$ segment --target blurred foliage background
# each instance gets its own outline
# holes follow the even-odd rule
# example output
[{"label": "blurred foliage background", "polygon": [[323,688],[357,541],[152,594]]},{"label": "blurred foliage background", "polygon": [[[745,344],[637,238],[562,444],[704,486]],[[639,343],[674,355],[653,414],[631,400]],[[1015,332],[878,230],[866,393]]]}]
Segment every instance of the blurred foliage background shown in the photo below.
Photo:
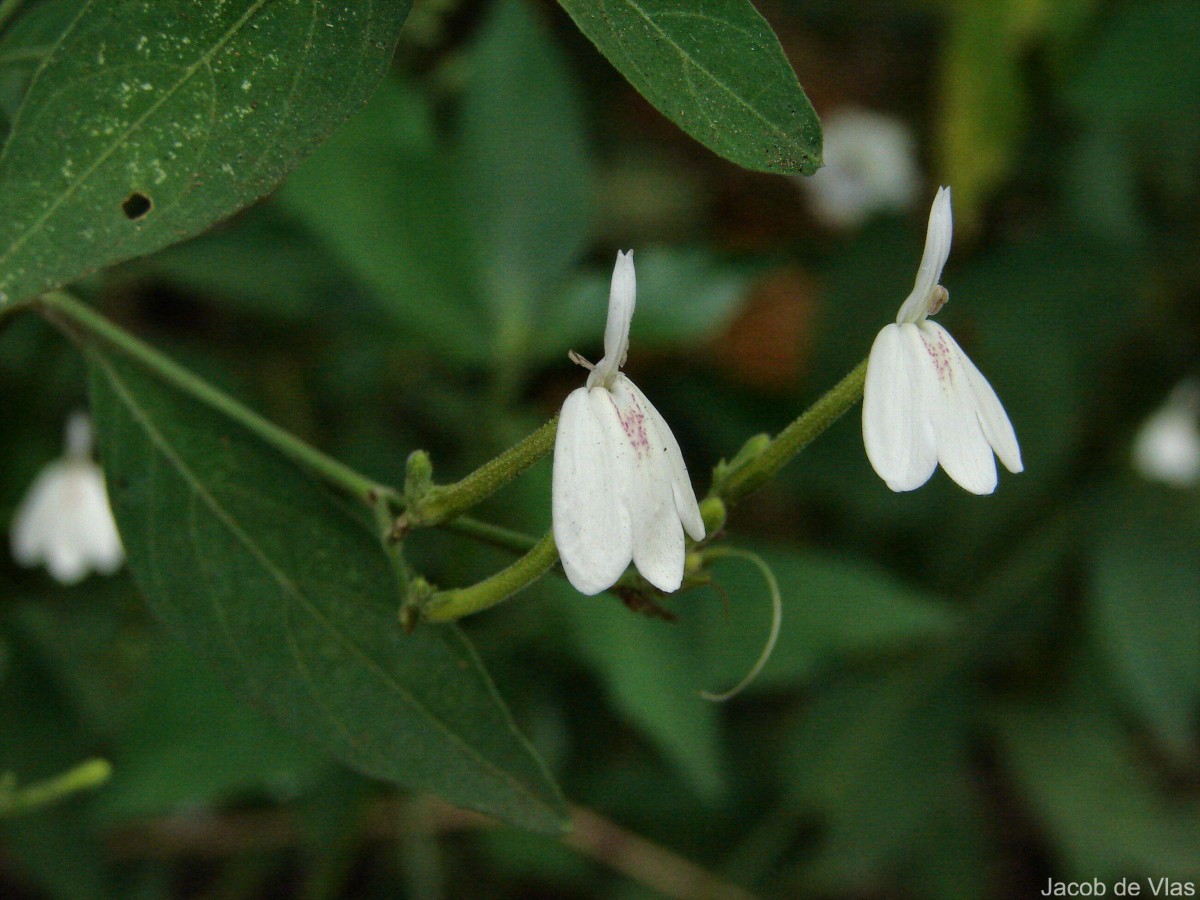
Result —
[{"label": "blurred foliage background", "polygon": [[[1190,0],[764,0],[756,5],[772,25],[820,115],[853,105],[892,114],[913,129],[923,184],[913,205],[837,229],[821,222],[795,180],[741,171],[687,138],[633,91],[552,3],[417,0],[387,82],[278,192],[197,239],[93,277],[81,287],[107,315],[290,430],[381,481],[401,484],[408,452],[428,448],[441,480],[463,475],[543,422],[581,380],[565,351],[599,357],[608,276],[616,249],[635,247],[640,286],[628,369],[674,427],[697,487],[753,433],[778,430],[858,362],[911,287],[934,187],[952,184],[958,231],[944,279],[952,300],[940,316],[996,388],[1017,428],[1027,470],[984,499],[965,494],[940,473],[917,494],[893,495],[869,469],[853,412],[731,516],[726,542],[761,552],[784,588],[781,645],[750,692],[721,707],[696,696],[736,680],[754,658],[767,626],[766,590],[753,569],[731,560],[717,566],[718,587],[668,598],[675,623],[632,613],[611,595],[583,599],[556,575],[465,625],[515,717],[581,813],[568,843],[488,825],[426,798],[399,796],[277,730],[154,623],[126,573],[66,589],[0,558],[0,769],[32,782],[99,754],[114,764],[105,787],[0,824],[0,894],[6,897],[614,897],[726,895],[937,898],[1030,896],[1050,879],[1200,878],[1200,492],[1142,479],[1129,464],[1135,431],[1184,377],[1200,375],[1200,5]],[[0,337],[0,522],[7,522],[38,468],[59,453],[62,421],[85,400],[78,354],[44,323],[27,316]],[[38,56],[70,4],[35,3],[0,36],[0,113],[11,118]],[[508,562],[507,555],[434,530],[410,541],[417,565],[440,585],[468,584]],[[489,520],[535,534],[549,527],[548,459],[479,510]]]}]

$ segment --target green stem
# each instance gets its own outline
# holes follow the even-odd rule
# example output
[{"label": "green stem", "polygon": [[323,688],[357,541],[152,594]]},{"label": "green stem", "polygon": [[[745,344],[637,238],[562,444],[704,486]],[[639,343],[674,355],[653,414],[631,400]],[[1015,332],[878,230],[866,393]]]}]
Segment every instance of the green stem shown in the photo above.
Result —
[{"label": "green stem", "polygon": [[437,525],[459,516],[492,494],[550,452],[554,445],[557,423],[557,415],[520,442],[462,479],[451,484],[431,487],[422,497],[412,498],[404,517],[408,527]]},{"label": "green stem", "polygon": [[442,524],[445,529],[496,547],[518,553],[526,553],[537,545],[538,539],[530,535],[486,522],[467,515],[463,515]]},{"label": "green stem", "polygon": [[447,590],[435,593],[421,606],[421,619],[430,622],[450,622],[497,605],[537,580],[559,560],[552,533],[547,533],[529,552],[511,565],[485,580],[465,588]]},{"label": "green stem", "polygon": [[389,502],[376,500],[374,510],[377,527],[384,553],[388,556],[396,582],[398,598],[408,598],[410,590],[410,581],[406,558],[403,552],[403,542],[392,540],[390,534],[392,523],[392,512]]},{"label": "green stem", "polygon": [[737,459],[726,469],[719,468],[710,495],[732,504],[755,490],[773,477],[795,456],[862,398],[867,363],[864,359],[859,365],[759,451],[743,459]]},{"label": "green stem", "polygon": [[262,417],[161,354],[66,293],[57,290],[42,296],[31,305],[82,344],[101,342],[135,359],[160,378],[234,420],[298,464],[308,469],[326,481],[375,508],[382,498],[393,498],[395,493],[391,488],[377,483],[325,454]]},{"label": "green stem", "polygon": [[91,759],[66,772],[20,789],[13,788],[0,778],[0,818],[27,812],[58,801],[78,792],[95,788],[106,782],[111,776],[112,768],[109,762],[103,759]]}]

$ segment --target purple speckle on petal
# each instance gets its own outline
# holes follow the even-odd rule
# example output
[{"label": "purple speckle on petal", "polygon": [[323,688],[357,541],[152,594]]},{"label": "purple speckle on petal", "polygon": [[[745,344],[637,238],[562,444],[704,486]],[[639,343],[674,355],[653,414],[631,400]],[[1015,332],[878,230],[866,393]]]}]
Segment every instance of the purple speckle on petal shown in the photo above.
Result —
[{"label": "purple speckle on petal", "polygon": [[623,411],[610,395],[610,399],[613,403],[624,431],[633,449],[640,455],[648,455],[650,448],[645,425],[645,414],[635,399],[630,396],[630,402]]},{"label": "purple speckle on petal", "polygon": [[928,331],[922,333],[922,341],[932,360],[940,383],[947,385],[953,384],[953,370],[951,349],[944,333],[939,330],[934,330],[931,335]]}]

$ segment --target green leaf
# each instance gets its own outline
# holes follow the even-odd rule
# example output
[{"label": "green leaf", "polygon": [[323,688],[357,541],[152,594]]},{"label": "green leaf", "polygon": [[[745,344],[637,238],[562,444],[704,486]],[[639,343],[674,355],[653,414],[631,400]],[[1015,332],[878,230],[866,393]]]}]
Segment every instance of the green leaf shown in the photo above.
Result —
[{"label": "green leaf", "polygon": [[[330,297],[347,295],[347,276],[312,235],[283,215],[280,204],[267,202],[252,207],[225,224],[208,231],[196,239],[177,244],[121,269],[123,274],[161,278],[187,291],[207,294],[234,311],[273,319],[296,320],[310,319],[328,307]],[[264,258],[273,261],[269,267],[262,264]]]},{"label": "green leaf", "polygon": [[[959,671],[948,675],[932,665],[910,665],[889,670],[883,678],[853,673],[825,686],[806,706],[797,728],[785,746],[786,775],[801,806],[821,813],[826,825],[819,851],[803,873],[811,893],[858,893],[903,862],[914,863],[913,856],[929,853],[930,837],[938,835],[950,815],[967,825],[972,802],[967,738],[970,713],[979,699]],[[934,869],[947,848],[941,847],[922,863]]]},{"label": "green leaf", "polygon": [[648,737],[687,778],[700,795],[711,799],[720,793],[723,783],[718,724],[718,706],[701,698],[698,692],[706,686],[697,651],[685,629],[633,613],[607,594],[599,598],[582,598],[567,586],[557,589],[573,626],[571,640],[604,683],[616,708]]},{"label": "green leaf", "polygon": [[455,628],[426,628],[406,637],[398,627],[395,579],[377,538],[342,501],[242,426],[146,369],[141,361],[94,333],[84,333],[95,417],[114,510],[135,579],[153,611],[247,696],[285,725],[362,772],[489,813],[526,828],[554,833],[564,827],[566,813],[557,790],[510,718],[470,645]]},{"label": "green leaf", "polygon": [[122,729],[111,755],[115,774],[99,803],[103,815],[118,818],[165,815],[185,806],[214,805],[251,792],[294,791],[311,782],[318,767],[326,760],[309,743],[301,742],[236,699],[213,671],[158,633],[159,639],[144,681],[144,688],[136,711]]},{"label": "green leaf", "polygon": [[1194,50],[1200,38],[1200,10],[1192,0],[1156,0],[1118,6],[1099,34],[1087,58],[1082,60],[1075,75],[1062,87],[1067,103],[1080,115],[1106,127],[1140,125],[1160,130],[1163,118],[1187,120],[1196,113],[1200,99],[1200,60]]},{"label": "green leaf", "polygon": [[387,81],[362,112],[354,118],[289,179],[278,194],[278,200],[309,228],[363,285],[407,338],[453,360],[480,363],[490,360],[493,323],[492,311],[479,299],[475,263],[468,249],[467,210],[460,205],[454,185],[455,169],[435,141],[430,113],[422,97],[397,82]]},{"label": "green leaf", "polygon": [[459,152],[462,176],[459,185],[464,207],[474,211],[467,221],[474,237],[483,290],[500,329],[496,348],[500,357],[525,356],[524,345],[542,326],[542,316],[550,305],[547,293],[573,265],[588,239],[593,197],[593,176],[587,154],[580,92],[561,52],[526,0],[503,0],[493,6],[470,57],[471,78],[463,100]]},{"label": "green leaf", "polygon": [[66,30],[85,4],[87,0],[46,0],[21,11],[10,27],[6,28],[0,38],[0,111],[10,120],[15,116],[35,71],[43,59]]},{"label": "green leaf", "polygon": [[748,169],[767,172],[812,174],[821,164],[821,130],[818,118],[802,89],[773,31],[748,0],[708,0],[684,4],[669,0],[559,0],[580,29],[641,94],[684,131],[716,153]]},{"label": "green leaf", "polygon": [[1094,636],[1112,668],[1118,688],[1132,712],[1144,718],[1165,747],[1183,766],[1195,759],[1200,718],[1200,569],[1194,564],[1200,549],[1200,523],[1193,494],[1144,484],[1111,500],[1098,517],[1093,553],[1093,601],[1090,611]]},{"label": "green leaf", "polygon": [[1057,844],[1067,877],[1107,879],[1140,874],[1196,881],[1200,876],[1200,809],[1179,790],[1166,789],[1121,721],[1094,691],[1099,673],[1084,660],[1073,663],[1072,682],[1067,689],[1034,703],[1002,710],[998,723],[1002,745],[1019,796],[1026,799],[1043,828]]},{"label": "green leaf", "polygon": [[182,0],[170,9],[140,0],[107,0],[88,4],[42,62],[19,111],[0,162],[0,203],[6,211],[0,226],[0,303],[35,294],[111,263],[155,250],[195,233],[266,193],[367,97],[384,72],[410,2],[403,0],[368,4],[300,3],[284,0]]}]

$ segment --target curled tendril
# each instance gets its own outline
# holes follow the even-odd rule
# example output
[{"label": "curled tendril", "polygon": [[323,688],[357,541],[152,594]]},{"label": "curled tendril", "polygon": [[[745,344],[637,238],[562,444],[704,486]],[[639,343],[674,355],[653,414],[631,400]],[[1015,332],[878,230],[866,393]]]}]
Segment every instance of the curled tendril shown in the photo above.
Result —
[{"label": "curled tendril", "polygon": [[760,655],[750,670],[735,686],[724,692],[701,691],[700,695],[703,699],[715,702],[724,702],[736,696],[755,680],[771,656],[779,635],[782,618],[782,599],[777,580],[767,563],[758,555],[749,551],[735,548],[720,547],[707,549],[704,553],[705,561],[723,558],[732,558],[745,559],[757,567],[767,583],[772,605],[772,620],[768,636]]}]

